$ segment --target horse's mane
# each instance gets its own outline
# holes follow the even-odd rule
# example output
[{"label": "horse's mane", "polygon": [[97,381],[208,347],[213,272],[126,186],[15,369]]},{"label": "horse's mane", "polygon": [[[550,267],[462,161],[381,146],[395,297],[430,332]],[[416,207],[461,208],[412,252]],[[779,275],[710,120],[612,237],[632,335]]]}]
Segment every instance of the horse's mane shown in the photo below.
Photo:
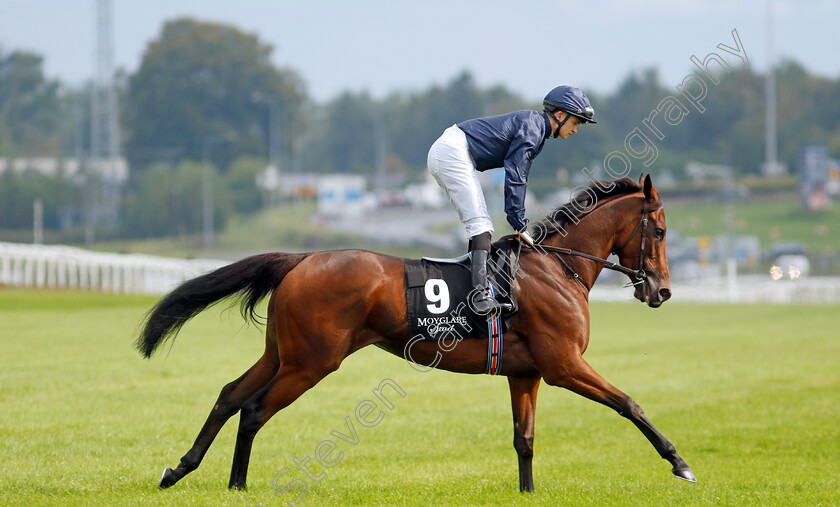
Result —
[{"label": "horse's mane", "polygon": [[560,206],[543,219],[532,224],[535,228],[535,233],[539,234],[539,230],[548,231],[565,230],[566,226],[573,222],[573,216],[576,220],[582,215],[592,211],[593,206],[604,200],[619,196],[642,191],[640,184],[630,178],[625,177],[615,180],[601,180],[593,181],[583,190],[574,195],[568,203]]}]

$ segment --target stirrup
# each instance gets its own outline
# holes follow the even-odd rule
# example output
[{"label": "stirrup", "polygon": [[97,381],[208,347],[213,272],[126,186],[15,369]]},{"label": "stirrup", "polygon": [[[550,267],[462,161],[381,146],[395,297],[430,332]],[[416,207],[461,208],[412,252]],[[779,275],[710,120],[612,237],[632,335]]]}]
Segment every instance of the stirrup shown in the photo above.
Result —
[{"label": "stirrup", "polygon": [[514,309],[512,304],[508,303],[503,303],[493,298],[494,304],[500,314],[503,313],[510,312]]},{"label": "stirrup", "polygon": [[490,295],[488,287],[483,288],[476,286],[473,293],[474,295],[469,298],[469,306],[474,312],[480,315],[485,315],[491,313],[499,306],[497,301]]},{"label": "stirrup", "polygon": [[476,313],[480,315],[485,315],[493,313],[501,313],[513,311],[513,305],[509,303],[501,303],[492,296],[489,291],[489,288],[481,289],[477,287],[484,296],[480,298],[476,297],[471,298],[470,301],[471,309]]}]

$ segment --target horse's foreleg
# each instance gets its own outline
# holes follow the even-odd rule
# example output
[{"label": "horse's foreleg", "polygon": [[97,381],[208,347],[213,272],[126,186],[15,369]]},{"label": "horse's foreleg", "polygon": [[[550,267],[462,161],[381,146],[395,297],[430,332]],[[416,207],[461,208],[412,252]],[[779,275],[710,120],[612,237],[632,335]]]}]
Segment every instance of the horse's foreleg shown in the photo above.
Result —
[{"label": "horse's foreleg", "polygon": [[218,433],[230,417],[238,411],[242,404],[268,383],[276,374],[279,363],[275,349],[269,348],[259,361],[248,370],[239,378],[228,384],[222,389],[214,406],[199,433],[192,447],[181,459],[179,464],[174,470],[170,468],[165,469],[159,485],[163,489],[173,485],[183,477],[197,468]]},{"label": "horse's foreleg", "polygon": [[603,404],[613,409],[636,425],[652,444],[663,459],[669,461],[673,467],[672,471],[675,476],[686,481],[696,482],[696,478],[689,466],[679,455],[673,445],[655,428],[639,405],[627,395],[610,384],[604,379],[588,364],[581,357],[564,366],[563,372],[545,380],[552,385],[563,387],[592,400]]},{"label": "horse's foreleg", "polygon": [[510,389],[514,426],[514,447],[518,456],[520,492],[534,492],[532,469],[534,426],[537,393],[541,377],[508,377]]},{"label": "horse's foreleg", "polygon": [[276,376],[262,389],[242,405],[240,416],[240,421],[232,465],[229,488],[234,489],[246,489],[247,473],[252,446],[255,435],[275,413],[289,405],[333,370],[281,366]]}]

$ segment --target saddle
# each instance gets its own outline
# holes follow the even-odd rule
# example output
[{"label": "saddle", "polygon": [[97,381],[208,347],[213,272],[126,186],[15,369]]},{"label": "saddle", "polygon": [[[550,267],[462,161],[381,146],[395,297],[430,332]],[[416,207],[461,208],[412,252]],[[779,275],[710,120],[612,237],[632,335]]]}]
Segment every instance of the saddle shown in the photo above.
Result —
[{"label": "saddle", "polygon": [[518,308],[514,290],[516,262],[515,242],[501,240],[493,245],[488,260],[488,278],[491,294],[500,306],[486,314],[477,314],[468,301],[474,289],[471,285],[470,261],[469,254],[451,259],[424,258],[420,259],[405,259],[405,283],[408,323],[411,338],[415,341],[444,341],[448,343],[458,342],[462,339],[489,338],[488,355],[488,373],[496,374],[501,356],[501,342],[503,334],[510,326]]}]

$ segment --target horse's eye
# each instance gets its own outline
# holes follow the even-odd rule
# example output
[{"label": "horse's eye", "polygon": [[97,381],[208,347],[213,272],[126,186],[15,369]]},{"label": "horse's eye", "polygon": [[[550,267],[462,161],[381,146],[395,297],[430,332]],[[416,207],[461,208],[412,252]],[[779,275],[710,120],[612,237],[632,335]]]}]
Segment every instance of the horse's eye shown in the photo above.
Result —
[{"label": "horse's eye", "polygon": [[657,239],[661,239],[660,240],[664,238],[665,232],[664,230],[660,228],[656,228],[655,231],[655,232]]}]

